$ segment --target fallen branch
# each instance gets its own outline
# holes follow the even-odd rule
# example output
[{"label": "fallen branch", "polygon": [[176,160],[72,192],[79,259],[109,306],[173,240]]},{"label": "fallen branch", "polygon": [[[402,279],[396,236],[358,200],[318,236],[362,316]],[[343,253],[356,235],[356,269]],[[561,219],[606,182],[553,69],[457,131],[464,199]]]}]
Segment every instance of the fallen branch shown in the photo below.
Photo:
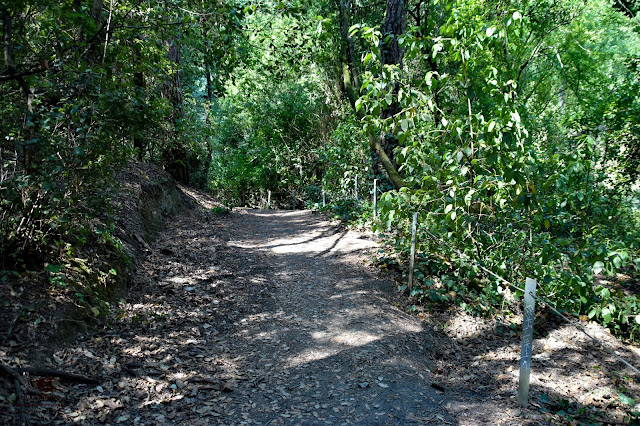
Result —
[{"label": "fallen branch", "polygon": [[30,386],[28,382],[21,376],[17,370],[1,362],[0,363],[0,376],[6,377],[9,381],[18,382],[28,393],[35,394],[42,394],[39,390]]},{"label": "fallen branch", "polygon": [[32,367],[26,367],[24,368],[16,368],[15,370],[20,373],[28,373],[33,375],[40,376],[57,377],[63,380],[76,383],[93,384],[99,384],[100,382],[98,379],[90,377],[75,374],[63,371],[42,368]]},{"label": "fallen branch", "polygon": [[17,372],[10,367],[4,364],[5,363],[0,363],[0,374],[4,376],[12,379],[19,380],[21,378],[18,372]]},{"label": "fallen branch", "polygon": [[21,388],[20,380],[15,377],[14,382],[16,394],[16,406],[18,407],[20,414],[20,424],[27,424],[26,419],[25,407],[25,403],[23,395]]}]

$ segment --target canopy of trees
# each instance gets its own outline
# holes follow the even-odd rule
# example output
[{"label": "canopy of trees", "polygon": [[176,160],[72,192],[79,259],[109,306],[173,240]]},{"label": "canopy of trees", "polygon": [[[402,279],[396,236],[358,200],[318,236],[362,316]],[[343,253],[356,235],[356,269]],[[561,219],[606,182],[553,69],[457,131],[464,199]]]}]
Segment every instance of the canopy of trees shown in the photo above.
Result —
[{"label": "canopy of trees", "polygon": [[135,158],[162,164],[177,180],[211,191],[231,205],[263,205],[270,190],[275,203],[288,204],[293,189],[309,205],[320,202],[323,187],[333,204],[365,211],[366,203],[353,204],[355,179],[359,179],[359,199],[368,199],[375,178],[383,192],[377,229],[391,231],[399,254],[406,252],[409,219],[415,210],[420,214],[420,284],[413,292],[426,303],[456,303],[479,313],[501,305],[506,289],[469,259],[513,283],[533,275],[541,281],[541,294],[569,312],[594,318],[623,334],[637,338],[640,327],[639,296],[633,292],[596,285],[595,275],[634,271],[640,260],[638,230],[638,181],[640,167],[640,3],[632,0],[448,0],[326,1],[177,0],[152,2],[89,0],[70,0],[61,2],[8,0],[0,3],[3,61],[0,73],[0,232],[1,270],[41,267],[45,262],[70,253],[90,238],[109,235],[109,208],[115,170]]}]

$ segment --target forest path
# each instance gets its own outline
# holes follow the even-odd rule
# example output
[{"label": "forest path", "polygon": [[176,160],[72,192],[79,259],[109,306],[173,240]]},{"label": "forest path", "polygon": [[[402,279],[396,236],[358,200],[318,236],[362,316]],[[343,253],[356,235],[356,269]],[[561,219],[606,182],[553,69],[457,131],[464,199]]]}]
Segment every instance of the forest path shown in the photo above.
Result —
[{"label": "forest path", "polygon": [[[130,291],[109,322],[111,327],[81,336],[73,345],[56,352],[52,361],[68,369],[99,378],[100,386],[69,385],[54,392],[54,404],[34,404],[29,415],[45,423],[120,424],[183,424],[187,425],[231,424],[275,425],[280,424],[530,424],[508,406],[493,404],[491,392],[475,392],[450,341],[438,331],[440,325],[419,320],[396,307],[399,296],[392,283],[366,262],[368,251],[377,249],[370,237],[350,231],[309,211],[237,210],[228,215],[215,216],[209,208],[197,208],[176,216],[152,245],[140,265]],[[458,358],[457,367],[442,360]],[[448,370],[453,380],[445,378]]]},{"label": "forest path", "polygon": [[379,278],[375,268],[365,266],[366,251],[377,247],[368,237],[345,229],[309,211],[237,210],[228,215],[214,216],[210,210],[200,209],[176,217],[153,245],[138,270],[138,276],[111,330],[80,343],[76,348],[57,353],[59,357],[82,364],[87,355],[97,365],[93,375],[104,376],[100,389],[87,389],[62,410],[64,419],[72,421],[149,424],[412,424],[460,424],[456,419],[457,404],[449,402],[446,394],[433,389],[429,370],[434,363],[428,336],[420,320],[395,307],[392,298],[397,296],[391,283]]},{"label": "forest path", "polygon": [[421,345],[422,326],[419,320],[394,307],[386,297],[392,286],[376,277],[376,273],[363,264],[364,252],[375,247],[375,243],[360,234],[346,230],[309,211],[244,211],[233,216],[229,224],[232,231],[227,246],[231,259],[235,260],[234,284],[270,295],[269,303],[253,304],[239,323],[241,327],[231,348],[232,354],[244,354],[239,367],[261,382],[247,394],[250,400],[236,401],[237,413],[248,411],[249,415],[262,421],[328,423],[393,424],[452,420],[445,407],[445,399],[432,388],[428,372],[429,362],[428,349]]},{"label": "forest path", "polygon": [[[369,264],[370,254],[378,248],[371,235],[349,231],[313,212],[238,209],[228,215],[215,216],[215,204],[204,194],[182,187],[200,206],[183,210],[168,221],[157,239],[139,259],[136,273],[122,302],[114,305],[105,327],[95,328],[56,349],[40,348],[34,338],[13,340],[10,348],[0,348],[0,357],[6,357],[11,365],[38,366],[95,377],[99,383],[90,385],[32,375],[30,385],[42,389],[43,394],[27,393],[23,405],[12,403],[11,389],[0,389],[0,423],[12,424],[22,414],[33,424],[99,424],[172,425],[249,424],[256,425],[299,424],[382,424],[528,425],[564,423],[564,417],[538,411],[544,401],[572,399],[573,406],[582,410],[615,409],[600,415],[623,420],[624,414],[614,400],[622,383],[635,398],[639,390],[631,375],[621,377],[624,367],[594,348],[590,340],[568,325],[547,321],[539,324],[529,409],[520,408],[516,402],[520,338],[499,319],[481,319],[453,310],[435,310],[414,315],[404,312],[408,300],[396,291],[392,279]],[[623,345],[601,327],[590,323],[582,326],[631,361],[639,355],[636,349]]]}]

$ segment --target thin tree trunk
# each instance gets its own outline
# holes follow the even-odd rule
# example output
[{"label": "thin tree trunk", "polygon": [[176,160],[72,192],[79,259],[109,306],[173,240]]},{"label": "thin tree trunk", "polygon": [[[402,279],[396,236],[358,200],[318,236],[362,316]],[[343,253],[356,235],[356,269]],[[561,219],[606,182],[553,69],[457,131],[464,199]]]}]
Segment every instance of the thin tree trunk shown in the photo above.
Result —
[{"label": "thin tree trunk", "polygon": [[168,56],[176,68],[172,79],[168,84],[168,96],[173,107],[172,118],[171,116],[173,130],[167,145],[163,152],[164,168],[178,181],[185,184],[189,183],[188,163],[186,150],[177,139],[177,124],[178,120],[184,117],[184,100],[181,85],[180,69],[181,65],[181,50],[177,40],[170,40],[168,48]]},{"label": "thin tree trunk", "polygon": [[[388,40],[383,45],[381,51],[381,60],[383,67],[383,73],[385,67],[402,67],[403,51],[399,44],[399,37],[404,33],[406,24],[405,15],[405,0],[388,0],[383,28],[383,40]],[[394,168],[398,169],[394,157],[394,151],[399,143],[397,137],[392,134],[388,134],[381,137],[381,145]],[[394,102],[382,111],[382,118],[386,119],[394,116],[401,112],[401,106],[398,102]],[[398,87],[397,83],[393,81],[392,92],[395,100],[397,99]]]},{"label": "thin tree trunk", "polygon": [[[146,83],[144,73],[140,71],[134,73],[134,86],[136,87],[137,95],[143,97],[144,100],[145,95]],[[139,160],[142,161],[144,157],[146,146],[144,138],[140,134],[136,133],[133,138],[133,144],[137,154]],[[136,108],[136,112],[138,115],[138,119],[142,122],[144,119],[144,105],[139,102]],[[136,59],[139,60],[139,52],[136,56]]]},{"label": "thin tree trunk", "polygon": [[210,104],[213,100],[212,83],[212,78],[211,73],[210,66],[208,61],[206,61],[205,66],[206,73],[207,93],[207,99]]},{"label": "thin tree trunk", "polygon": [[[349,35],[351,4],[351,0],[340,0],[339,4],[340,8],[341,56],[340,54],[342,77],[342,88],[353,110],[358,118],[363,119],[362,112],[356,111],[355,104],[359,96],[360,89],[358,72],[355,64],[353,40]],[[373,128],[368,128],[367,133],[371,150],[374,157],[374,171],[378,160],[382,164],[389,178],[396,188],[400,188],[406,186],[406,184],[398,172],[396,167],[392,159],[384,149],[381,143],[381,139]]]},{"label": "thin tree trunk", "polygon": [[359,96],[359,91],[360,85],[357,71],[355,64],[354,43],[353,39],[349,34],[349,29],[351,25],[350,15],[351,13],[351,0],[340,0],[340,29],[342,42],[341,45],[341,66],[343,90],[350,102],[355,108],[355,103]]}]

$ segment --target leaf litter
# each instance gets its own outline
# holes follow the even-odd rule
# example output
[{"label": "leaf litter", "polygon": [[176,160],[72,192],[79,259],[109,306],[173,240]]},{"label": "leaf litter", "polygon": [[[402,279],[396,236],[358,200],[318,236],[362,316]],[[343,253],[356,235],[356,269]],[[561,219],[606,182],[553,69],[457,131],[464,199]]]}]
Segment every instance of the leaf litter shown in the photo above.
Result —
[{"label": "leaf litter", "polygon": [[[224,217],[211,214],[212,199],[183,187],[202,207],[182,213],[171,221],[140,262],[130,290],[102,329],[81,335],[70,345],[56,349],[44,358],[43,365],[100,379],[99,386],[66,382],[55,377],[45,389],[37,376],[27,376],[32,385],[44,389],[40,395],[31,395],[22,406],[31,424],[296,424],[300,423],[327,424],[542,424],[568,421],[550,405],[563,400],[587,410],[582,413],[613,422],[624,420],[626,405],[639,401],[637,380],[603,353],[590,347],[579,334],[560,324],[553,325],[535,340],[530,408],[524,409],[515,404],[520,343],[517,334],[499,320],[476,319],[457,311],[424,313],[417,317],[408,313],[408,301],[395,290],[390,272],[380,272],[366,259],[376,246],[373,236],[349,231],[308,211],[272,211],[240,209]],[[0,391],[0,419],[10,424],[21,421],[15,393],[10,385]],[[0,348],[0,357],[11,366],[29,366],[34,348],[15,344]],[[585,326],[625,356],[638,357],[637,348],[625,346],[592,323]]]}]

